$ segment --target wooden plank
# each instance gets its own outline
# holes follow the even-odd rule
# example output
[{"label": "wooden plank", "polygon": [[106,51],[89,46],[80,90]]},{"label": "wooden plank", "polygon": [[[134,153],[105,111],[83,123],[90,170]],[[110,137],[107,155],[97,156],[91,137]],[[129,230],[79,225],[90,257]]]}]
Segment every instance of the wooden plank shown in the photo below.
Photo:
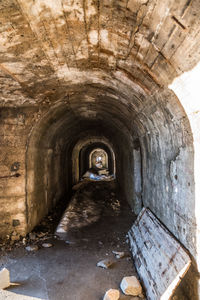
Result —
[{"label": "wooden plank", "polygon": [[169,299],[191,265],[191,261],[189,256],[182,246],[151,212],[148,208],[143,208],[134,224],[128,233],[130,241],[131,249],[136,268],[146,290],[147,299],[154,300],[165,300]]}]

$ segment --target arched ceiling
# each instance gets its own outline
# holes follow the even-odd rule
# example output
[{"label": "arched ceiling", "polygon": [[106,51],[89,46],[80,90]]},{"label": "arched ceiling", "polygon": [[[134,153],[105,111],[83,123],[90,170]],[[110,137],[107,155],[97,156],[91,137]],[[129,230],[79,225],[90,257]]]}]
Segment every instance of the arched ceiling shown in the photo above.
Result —
[{"label": "arched ceiling", "polygon": [[46,105],[76,91],[74,84],[91,86],[97,84],[116,86],[122,81],[131,81],[137,94],[151,94],[160,87],[168,85],[174,78],[183,72],[192,69],[200,58],[200,4],[199,0],[101,0],[5,0],[0,2],[0,102],[0,106],[13,105],[30,105],[38,103]]}]

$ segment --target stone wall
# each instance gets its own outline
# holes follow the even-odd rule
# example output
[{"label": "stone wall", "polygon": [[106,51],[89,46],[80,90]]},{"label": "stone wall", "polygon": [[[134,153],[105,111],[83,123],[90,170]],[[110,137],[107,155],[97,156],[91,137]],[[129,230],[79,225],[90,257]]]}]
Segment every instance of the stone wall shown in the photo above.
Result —
[{"label": "stone wall", "polygon": [[[200,154],[199,143],[199,85],[197,81],[195,94],[191,83],[185,88],[188,78],[171,88],[178,94],[179,99],[167,88],[176,78],[188,71],[193,81],[199,77],[198,72],[193,77],[190,72],[197,69],[200,58],[200,39],[199,24],[200,4],[199,0],[167,1],[110,0],[98,1],[85,0],[81,1],[9,0],[0,2],[0,26],[1,30],[0,61],[0,156],[1,164],[0,195],[1,237],[16,231],[22,234],[30,231],[55,204],[59,198],[67,198],[73,181],[73,164],[71,159],[74,147],[87,131],[88,135],[104,136],[113,146],[117,160],[116,173],[119,186],[134,213],[138,213],[142,205],[148,206],[183,244],[190,252],[195,262],[200,266],[199,223],[199,197],[200,193],[199,170]],[[138,195],[134,181],[136,179],[134,150],[138,140],[141,151],[142,171],[142,188]],[[191,297],[198,297],[196,291]],[[21,175],[15,178],[16,173]]]}]

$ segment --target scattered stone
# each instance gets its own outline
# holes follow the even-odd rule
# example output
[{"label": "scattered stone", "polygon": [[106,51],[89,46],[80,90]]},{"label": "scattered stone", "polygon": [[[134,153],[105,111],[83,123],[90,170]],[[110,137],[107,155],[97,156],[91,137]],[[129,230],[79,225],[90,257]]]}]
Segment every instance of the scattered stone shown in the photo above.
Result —
[{"label": "scattered stone", "polygon": [[37,245],[29,245],[31,246],[27,246],[26,249],[28,251],[37,251],[39,249]]},{"label": "scattered stone", "polygon": [[103,260],[97,263],[97,266],[100,267],[107,269],[111,267],[114,263],[114,262],[108,259],[104,259],[106,260]]},{"label": "scattered stone", "polygon": [[38,235],[37,236],[40,238],[44,237],[45,235],[45,233],[41,232],[36,234]]},{"label": "scattered stone", "polygon": [[29,233],[29,237],[31,240],[35,240],[36,238],[36,234],[34,233]]},{"label": "scattered stone", "polygon": [[53,246],[53,244],[49,243],[44,243],[43,242],[42,247],[47,248],[49,248]]},{"label": "scattered stone", "polygon": [[142,294],[142,288],[139,281],[138,280],[135,276],[131,276],[127,277],[124,277],[121,282],[120,287],[123,293],[126,295],[138,296]]},{"label": "scattered stone", "polygon": [[10,275],[9,270],[8,270],[5,268],[3,268],[0,272],[0,289],[4,289],[10,286]]},{"label": "scattered stone", "polygon": [[118,300],[120,298],[120,294],[119,290],[113,289],[111,289],[107,291],[104,296],[103,300]]},{"label": "scattered stone", "polygon": [[124,252],[112,251],[112,252],[115,256],[117,259],[123,258],[125,255],[125,253]]},{"label": "scattered stone", "polygon": [[65,243],[71,245],[75,244],[75,242],[73,241],[66,240]]},{"label": "scattered stone", "polygon": [[10,237],[11,243],[12,245],[14,241],[18,241],[20,238],[19,234],[18,233],[14,231],[11,235]]},{"label": "scattered stone", "polygon": [[[12,245],[14,243],[14,241],[18,241],[20,239],[20,236],[18,236],[16,235],[16,236],[13,236],[13,235],[11,236],[11,241],[13,241],[11,242]],[[13,243],[12,243],[13,242]]]},{"label": "scattered stone", "polygon": [[103,245],[103,242],[99,241],[98,242],[99,245]]}]

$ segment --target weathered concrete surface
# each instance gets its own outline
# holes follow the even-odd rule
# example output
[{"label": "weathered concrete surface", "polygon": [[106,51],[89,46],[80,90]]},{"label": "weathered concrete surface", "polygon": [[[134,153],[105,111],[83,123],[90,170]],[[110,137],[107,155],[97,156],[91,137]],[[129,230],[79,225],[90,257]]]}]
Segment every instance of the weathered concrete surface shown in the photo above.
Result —
[{"label": "weathered concrete surface", "polygon": [[84,70],[86,75],[89,69],[101,69],[122,71],[141,88],[147,91],[152,90],[152,80],[159,84],[165,84],[172,80],[177,74],[192,68],[199,59],[200,54],[197,50],[199,41],[199,1],[182,1],[176,2],[168,0],[163,3],[155,1],[120,0],[114,1],[93,1],[89,0],[79,1],[58,0],[55,4],[50,1],[14,0],[1,2],[1,29],[2,35],[0,64],[1,76],[1,101],[9,105],[16,105],[16,97],[20,105],[38,102],[47,103],[64,93],[63,82],[69,82],[77,79],[74,70]]},{"label": "weathered concrete surface", "polygon": [[[180,95],[180,102],[167,87],[174,79],[197,66],[200,58],[200,44],[199,21],[200,4],[198,0],[167,1],[125,0],[84,1],[8,0],[0,2],[0,29],[1,35],[0,54],[0,217],[2,221],[0,225],[0,235],[5,238],[7,234],[15,236],[22,235],[31,230],[56,203],[60,198],[69,195],[73,176],[71,161],[74,146],[88,136],[99,136],[111,143],[116,157],[116,175],[122,191],[134,210],[138,213],[143,204],[149,207],[190,252],[196,265],[200,266],[199,217],[199,161],[199,106],[195,104],[190,111],[191,99],[199,104],[198,97],[187,92],[194,89],[190,86],[182,93],[174,86],[173,90]],[[196,280],[192,280],[193,286],[191,294],[194,298],[198,293]],[[138,154],[132,149],[137,149],[141,155],[141,168],[135,166],[138,162]],[[195,95],[199,95],[199,83],[196,82],[197,91]],[[141,178],[136,176],[137,170],[141,171]],[[198,271],[194,268],[193,275]],[[135,185],[133,180],[139,180]]]},{"label": "weathered concrete surface", "polygon": [[166,299],[170,299],[180,282],[187,272],[191,265],[191,260],[188,254],[170,233],[152,213],[149,209],[143,208],[132,227],[128,233],[130,241],[131,249],[137,271],[143,283],[146,290],[147,299],[151,300]]}]

